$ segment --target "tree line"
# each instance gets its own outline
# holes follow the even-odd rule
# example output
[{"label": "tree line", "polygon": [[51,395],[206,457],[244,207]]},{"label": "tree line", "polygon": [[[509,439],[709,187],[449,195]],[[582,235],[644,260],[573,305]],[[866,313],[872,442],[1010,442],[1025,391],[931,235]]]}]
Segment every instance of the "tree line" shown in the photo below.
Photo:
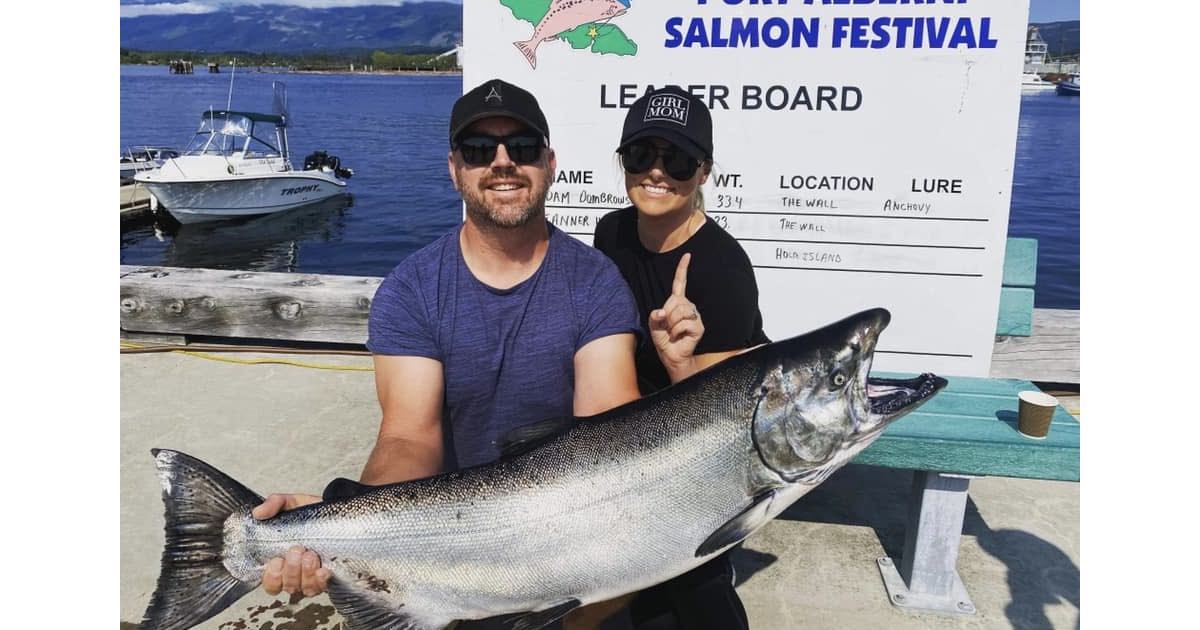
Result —
[{"label": "tree line", "polygon": [[191,61],[199,69],[213,62],[227,68],[236,58],[237,66],[251,66],[284,67],[295,70],[346,70],[352,65],[357,69],[369,68],[378,71],[412,70],[425,71],[442,71],[457,70],[455,56],[437,57],[442,51],[435,52],[416,47],[391,52],[382,50],[366,51],[332,51],[296,54],[276,53],[256,53],[236,51],[224,52],[170,51],[141,51],[122,48],[120,61],[122,65],[165,65],[173,60]]}]

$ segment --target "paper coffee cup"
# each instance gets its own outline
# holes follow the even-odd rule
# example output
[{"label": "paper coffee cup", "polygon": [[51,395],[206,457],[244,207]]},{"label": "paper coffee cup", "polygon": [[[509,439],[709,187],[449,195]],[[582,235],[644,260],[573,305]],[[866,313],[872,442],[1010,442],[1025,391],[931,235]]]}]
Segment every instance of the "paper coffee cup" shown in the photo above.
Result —
[{"label": "paper coffee cup", "polygon": [[1056,398],[1041,391],[1021,391],[1019,397],[1018,431],[1025,436],[1038,439],[1044,439],[1048,433],[1051,420],[1058,403]]}]

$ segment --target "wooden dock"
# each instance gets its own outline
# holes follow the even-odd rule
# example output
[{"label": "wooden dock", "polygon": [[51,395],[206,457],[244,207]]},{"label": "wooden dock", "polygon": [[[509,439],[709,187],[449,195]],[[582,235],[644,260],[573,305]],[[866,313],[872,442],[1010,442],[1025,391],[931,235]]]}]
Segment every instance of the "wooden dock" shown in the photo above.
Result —
[{"label": "wooden dock", "polygon": [[[998,378],[1024,378],[1040,382],[1062,384],[1080,384],[1079,353],[1080,320],[1078,310],[1046,309],[1036,308],[1033,312],[1033,332],[1029,337],[1006,336],[997,338],[993,353],[990,376]],[[1036,378],[1030,376],[1032,371]]]},{"label": "wooden dock", "polygon": [[140,217],[153,210],[156,205],[154,198],[144,185],[135,182],[120,185],[120,213],[122,221]]},{"label": "wooden dock", "polygon": [[[125,333],[188,336],[362,345],[366,342],[368,313],[374,293],[383,278],[356,276],[255,272],[165,267],[120,266],[121,330]],[[1032,337],[997,337],[991,368],[991,377],[1016,378],[1056,385],[1059,390],[1079,390],[1079,312],[1074,310],[1035,309]]]}]

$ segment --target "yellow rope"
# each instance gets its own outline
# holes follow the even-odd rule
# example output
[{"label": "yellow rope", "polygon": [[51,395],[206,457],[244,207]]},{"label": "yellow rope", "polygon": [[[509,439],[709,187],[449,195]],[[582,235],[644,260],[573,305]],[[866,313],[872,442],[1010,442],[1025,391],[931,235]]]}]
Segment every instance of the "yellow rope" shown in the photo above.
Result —
[{"label": "yellow rope", "polygon": [[[286,365],[314,369],[346,371],[374,372],[373,367],[345,366],[311,363],[289,359],[256,358],[252,359],[240,359],[223,357],[201,352],[176,348],[160,348],[143,346],[122,341],[120,345],[122,349],[149,350],[176,353],[216,361],[247,365],[271,364]],[[256,352],[254,348],[232,350],[238,352]]]},{"label": "yellow rope", "polygon": [[286,359],[238,359],[222,357],[198,352],[179,350],[178,353],[211,360],[231,363],[252,365],[263,364],[271,364],[288,365],[313,369],[373,372],[373,367],[325,365],[309,363]]}]

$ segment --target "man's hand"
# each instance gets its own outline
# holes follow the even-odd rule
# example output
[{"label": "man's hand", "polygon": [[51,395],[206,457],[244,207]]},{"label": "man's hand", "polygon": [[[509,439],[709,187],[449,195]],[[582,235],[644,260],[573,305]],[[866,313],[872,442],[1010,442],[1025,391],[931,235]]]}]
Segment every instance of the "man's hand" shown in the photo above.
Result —
[{"label": "man's hand", "polygon": [[[320,566],[320,559],[316,553],[301,546],[294,546],[288,550],[284,557],[276,557],[267,562],[262,579],[264,591],[273,596],[278,594],[281,590],[292,594],[301,593],[305,596],[315,596],[325,591],[328,581],[332,575],[331,571]],[[260,520],[272,518],[280,512],[290,510],[321,501],[320,497],[303,494],[272,494],[260,505],[253,509],[252,516]]]},{"label": "man's hand", "polygon": [[699,313],[694,304],[686,298],[687,271],[691,253],[683,255],[677,268],[672,287],[672,292],[662,307],[651,312],[648,324],[652,341],[673,384],[691,375],[699,369],[694,360],[694,351],[704,332],[704,327]]}]

